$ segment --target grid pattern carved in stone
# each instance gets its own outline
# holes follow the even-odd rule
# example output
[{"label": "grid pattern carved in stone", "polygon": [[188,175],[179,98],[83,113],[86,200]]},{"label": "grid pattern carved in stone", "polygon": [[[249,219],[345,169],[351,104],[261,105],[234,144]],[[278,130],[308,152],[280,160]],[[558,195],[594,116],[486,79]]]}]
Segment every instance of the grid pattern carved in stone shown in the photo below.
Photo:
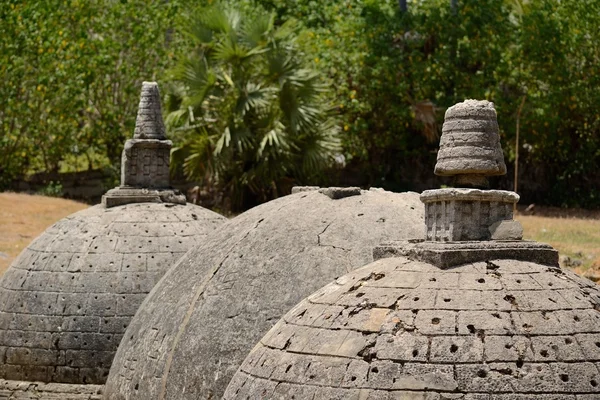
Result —
[{"label": "grid pattern carved in stone", "polygon": [[0,361],[0,376],[5,379],[31,381],[76,383],[104,383],[115,352],[130,320],[146,295],[160,278],[186,251],[223,222],[224,218],[213,212],[191,205],[174,207],[147,203],[129,205],[108,209],[96,206],[63,219],[49,228],[28,247],[13,264],[0,281]]},{"label": "grid pattern carved in stone", "polygon": [[398,398],[486,400],[544,399],[587,400],[600,398],[600,290],[596,285],[571,272],[527,262],[500,260],[470,264],[446,270],[440,270],[430,265],[400,257],[384,259],[346,275],[307,298],[285,315],[251,352],[230,383],[224,399],[246,399],[254,397],[311,399],[332,398],[394,399]]}]

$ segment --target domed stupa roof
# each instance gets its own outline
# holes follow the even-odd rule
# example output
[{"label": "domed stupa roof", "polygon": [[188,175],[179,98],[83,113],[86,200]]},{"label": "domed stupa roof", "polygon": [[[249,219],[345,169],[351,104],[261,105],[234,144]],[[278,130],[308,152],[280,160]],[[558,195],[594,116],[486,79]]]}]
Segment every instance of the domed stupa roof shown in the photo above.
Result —
[{"label": "domed stupa roof", "polygon": [[[127,325],[146,295],[165,272],[191,247],[205,240],[226,218],[201,207],[185,203],[185,198],[169,188],[168,174],[170,142],[163,137],[148,143],[143,140],[129,141],[124,152],[123,179],[121,186],[108,192],[103,199],[103,203],[66,217],[49,228],[25,249],[0,280],[0,378],[9,380],[96,384],[105,382],[115,352]],[[154,104],[155,120],[161,119],[157,84],[144,82],[141,105],[149,100]]]},{"label": "domed stupa roof", "polygon": [[372,261],[372,247],[383,240],[418,238],[423,236],[423,207],[416,193],[396,194],[379,189],[363,190],[356,188],[295,188],[292,194],[258,206],[229,221],[213,235],[186,255],[155,287],[129,326],[115,358],[105,389],[105,397],[109,399],[177,399],[220,398],[231,377],[255,343],[292,306],[326,282]]},{"label": "domed stupa roof", "polygon": [[397,242],[377,247],[374,252],[378,260],[335,280],[292,308],[255,346],[232,379],[223,399],[271,398],[276,399],[390,399],[394,398],[421,399],[505,400],[600,399],[600,374],[598,368],[600,357],[600,290],[595,284],[558,267],[558,253],[547,245],[520,240],[519,227],[505,205],[519,198],[502,191],[483,191],[460,189],[441,189],[422,193],[426,209],[427,240],[419,242]]}]

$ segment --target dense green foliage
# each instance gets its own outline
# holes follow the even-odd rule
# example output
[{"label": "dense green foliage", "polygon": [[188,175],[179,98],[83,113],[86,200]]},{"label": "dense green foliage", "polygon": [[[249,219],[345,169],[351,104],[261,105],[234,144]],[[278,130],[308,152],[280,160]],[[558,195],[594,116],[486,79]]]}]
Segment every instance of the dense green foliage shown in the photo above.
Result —
[{"label": "dense green foliage", "polygon": [[315,55],[315,62],[328,75],[337,91],[340,112],[344,121],[346,157],[366,175],[360,183],[380,185],[394,189],[410,187],[430,173],[444,112],[447,107],[466,98],[487,99],[496,103],[507,162],[514,162],[515,132],[518,107],[525,98],[520,119],[521,139],[519,144],[525,182],[532,185],[528,199],[558,205],[599,206],[600,130],[600,90],[600,1],[512,0],[461,0],[454,11],[449,0],[411,2],[407,13],[400,12],[396,1],[352,0],[318,2],[307,0],[288,2],[281,0],[261,0],[263,4],[276,10],[283,21],[290,16],[303,19],[307,27],[306,43]]},{"label": "dense green foliage", "polygon": [[[320,72],[313,82],[324,83],[333,94],[346,164],[340,182],[400,189],[415,188],[431,176],[444,109],[466,98],[489,99],[496,104],[507,163],[514,161],[517,118],[520,124],[520,191],[527,199],[562,206],[600,206],[600,58],[600,0],[458,0],[454,10],[450,0],[420,0],[408,2],[408,12],[400,12],[397,0],[223,0],[223,4],[254,12],[241,21],[259,21],[264,10],[277,16],[266,37],[287,29],[292,18],[299,24],[294,30],[293,57],[300,70],[310,69]],[[307,173],[298,159],[301,149],[292,157],[284,144],[272,141],[271,151],[258,151],[277,120],[290,130],[289,117],[275,100],[283,90],[265,75],[270,44],[238,46],[244,39],[243,23],[231,42],[246,52],[260,47],[262,52],[236,61],[210,56],[227,35],[220,33],[203,44],[197,40],[180,40],[177,33],[192,30],[195,24],[185,19],[175,23],[180,10],[190,9],[179,1],[145,3],[104,1],[78,2],[74,0],[62,4],[46,1],[32,3],[4,2],[0,7],[2,41],[0,57],[1,176],[4,180],[37,169],[54,170],[77,155],[117,160],[122,140],[132,132],[139,81],[152,77],[165,81],[164,67],[179,65],[179,73],[169,78],[173,95],[167,105],[180,114],[171,116],[171,128],[189,125],[191,120],[182,105],[193,105],[193,119],[218,120],[195,130],[178,130],[174,137],[181,149],[178,160],[187,160],[187,172],[205,183],[216,183],[225,187],[250,185],[260,199],[277,195],[282,182],[308,182],[328,164],[320,161]],[[185,53],[189,60],[204,60],[214,79],[209,101],[203,103],[188,90],[182,68]],[[268,104],[243,113],[234,107],[250,93],[248,81],[268,93]],[[223,71],[231,71],[241,64],[244,78],[227,85]],[[260,108],[272,110],[267,123],[253,115]],[[227,147],[223,134],[228,126],[231,137]],[[206,54],[197,50],[215,45]],[[320,92],[317,103],[326,108]],[[191,163],[194,151],[200,163]],[[248,136],[236,136],[240,132],[253,132]]]},{"label": "dense green foliage", "polygon": [[78,161],[84,159],[90,167],[118,162],[123,142],[133,130],[141,81],[161,78],[169,59],[170,24],[177,12],[176,3],[157,1],[88,1],[74,0],[64,1],[44,0],[28,2],[8,0],[0,5],[0,77],[0,185],[26,173],[41,171],[49,172],[75,168]]},{"label": "dense green foliage", "polygon": [[166,107],[168,112],[167,124],[174,140],[181,144],[175,153],[175,161],[182,158],[186,175],[206,187],[214,186],[225,192],[235,209],[252,203],[247,194],[261,202],[288,193],[292,182],[315,182],[319,175],[334,163],[335,156],[340,153],[337,123],[331,116],[326,91],[317,73],[304,67],[302,56],[296,45],[297,24],[291,19],[279,27],[274,27],[274,15],[264,12],[244,13],[232,8],[207,7],[196,11],[185,25],[193,45],[180,55],[178,63],[171,73],[172,79]]}]

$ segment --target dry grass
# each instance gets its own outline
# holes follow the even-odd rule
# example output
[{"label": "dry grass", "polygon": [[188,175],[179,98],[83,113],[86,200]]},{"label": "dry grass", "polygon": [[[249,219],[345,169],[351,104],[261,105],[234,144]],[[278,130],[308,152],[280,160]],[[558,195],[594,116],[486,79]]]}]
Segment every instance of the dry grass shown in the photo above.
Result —
[{"label": "dry grass", "polygon": [[16,257],[30,242],[52,224],[66,216],[88,207],[88,205],[70,200],[33,195],[10,193],[0,193],[0,276]]},{"label": "dry grass", "polygon": [[526,239],[534,240],[550,244],[560,252],[561,256],[566,255],[572,259],[581,261],[581,265],[574,268],[575,272],[582,274],[591,269],[600,272],[600,219],[583,218],[534,216],[519,215],[515,218],[520,221],[524,228],[524,235]]}]

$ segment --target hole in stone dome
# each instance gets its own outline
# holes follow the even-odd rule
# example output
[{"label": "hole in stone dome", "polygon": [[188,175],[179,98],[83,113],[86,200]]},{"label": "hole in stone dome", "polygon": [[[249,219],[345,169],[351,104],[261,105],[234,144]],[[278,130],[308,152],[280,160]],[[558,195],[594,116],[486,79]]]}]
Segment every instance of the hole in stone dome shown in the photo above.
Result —
[{"label": "hole in stone dome", "polygon": [[470,324],[466,326],[468,327],[467,328],[471,334],[474,334],[476,331],[474,325]]},{"label": "hole in stone dome", "polygon": [[487,376],[487,372],[484,370],[480,370],[477,372],[477,376],[481,378],[485,378]]},{"label": "hole in stone dome", "polygon": [[557,351],[558,351],[558,346],[557,345],[553,345],[551,346],[552,350]]},{"label": "hole in stone dome", "polygon": [[568,338],[565,339],[565,344],[572,344],[572,339]]},{"label": "hole in stone dome", "polygon": [[553,283],[549,282],[548,285],[548,286],[552,287],[550,286],[553,286]]},{"label": "hole in stone dome", "polygon": [[428,280],[434,282],[437,281],[435,280],[437,279],[433,277]]},{"label": "hole in stone dome", "polygon": [[310,374],[309,379],[311,379],[311,380],[315,378],[315,375],[311,375]]},{"label": "hole in stone dome", "polygon": [[432,324],[436,325],[440,323],[440,318],[436,318],[438,317],[434,318],[433,318],[431,322]]},{"label": "hole in stone dome", "polygon": [[357,293],[356,296],[356,297],[360,297],[364,296],[365,293],[359,292],[361,293]]},{"label": "hole in stone dome", "polygon": [[352,376],[351,379],[351,381],[355,381],[357,379],[356,376]]},{"label": "hole in stone dome", "polygon": [[379,372],[377,367],[374,367],[370,370],[372,371],[370,372],[377,373]]},{"label": "hole in stone dome", "polygon": [[600,348],[600,342],[595,342],[595,345]]},{"label": "hole in stone dome", "polygon": [[134,388],[136,391],[139,389],[139,385],[137,382],[136,385],[135,384]]},{"label": "hole in stone dome", "polygon": [[569,376],[566,374],[560,374],[560,379],[564,382],[568,382],[569,380]]},{"label": "hole in stone dome", "polygon": [[419,352],[418,353],[418,349],[417,351],[416,349],[412,351],[412,355],[413,357],[417,357]]},{"label": "hole in stone dome", "polygon": [[492,313],[491,315],[496,318],[501,319],[501,317],[499,313]]},{"label": "hole in stone dome", "polygon": [[517,278],[516,283],[520,284],[522,282],[520,281],[522,280],[518,279]]},{"label": "hole in stone dome", "polygon": [[419,299],[419,297],[415,297],[414,299],[413,297],[413,301],[418,301]]},{"label": "hole in stone dome", "polygon": [[454,344],[452,344],[450,348],[450,352],[453,353],[454,353],[458,350],[458,346]]},{"label": "hole in stone dome", "polygon": [[515,297],[512,295],[506,295],[503,299],[508,302],[515,306],[517,305]]},{"label": "hole in stone dome", "polygon": [[540,353],[540,355],[543,357],[548,357],[548,351],[544,349],[545,350],[541,350]]},{"label": "hole in stone dome", "polygon": [[449,298],[444,298],[443,301],[445,302],[449,302],[452,300]]},{"label": "hole in stone dome", "polygon": [[591,380],[590,382],[591,386],[596,387],[598,384],[596,380]]},{"label": "hole in stone dome", "polygon": [[512,344],[508,343],[503,346],[507,349],[508,349],[512,348]]},{"label": "hole in stone dome", "polygon": [[481,278],[476,281],[479,283],[485,283],[485,279]]},{"label": "hole in stone dome", "polygon": [[574,321],[579,322],[580,320],[581,319],[577,316],[574,316]]}]

